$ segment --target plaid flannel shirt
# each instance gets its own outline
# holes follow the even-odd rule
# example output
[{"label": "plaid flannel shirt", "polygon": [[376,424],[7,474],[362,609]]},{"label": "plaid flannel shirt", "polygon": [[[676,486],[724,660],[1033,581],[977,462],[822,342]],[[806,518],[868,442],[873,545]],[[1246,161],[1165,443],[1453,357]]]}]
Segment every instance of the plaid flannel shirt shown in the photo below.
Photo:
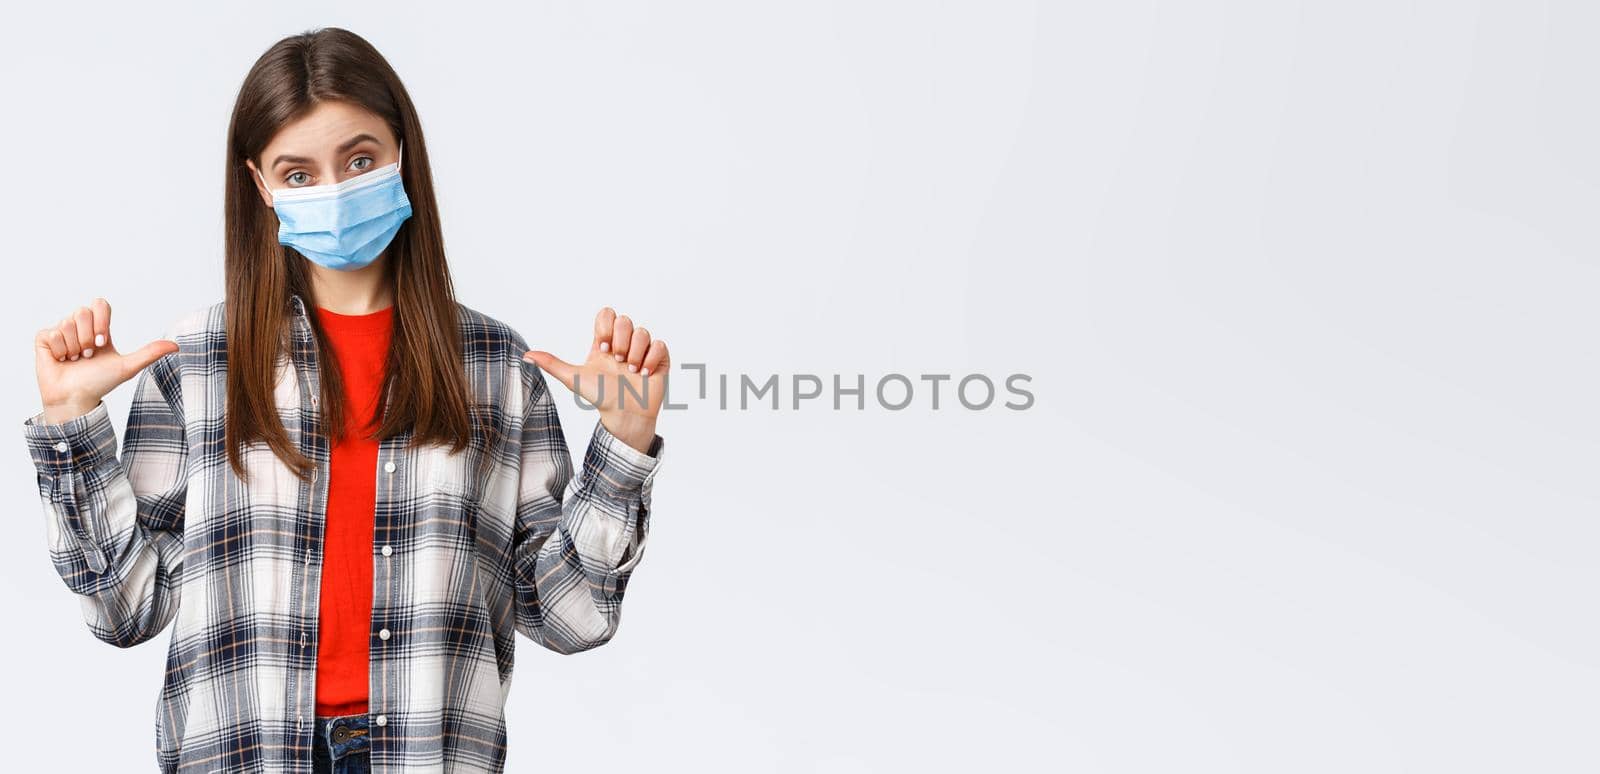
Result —
[{"label": "plaid flannel shirt", "polygon": [[[121,454],[105,404],[61,424],[44,423],[42,412],[23,422],[46,518],[49,555],[95,637],[123,648],[144,642],[176,620],[155,715],[156,761],[163,772],[310,772],[320,577],[330,444],[319,423],[317,354],[304,300],[292,294],[293,339],[279,360],[275,399],[291,438],[319,466],[303,483],[259,440],[243,450],[252,481],[244,484],[226,462],[223,428],[227,355],[222,301],[186,314],[163,334],[181,346],[138,374]],[[375,772],[503,772],[507,738],[504,707],[511,681],[516,631],[557,653],[574,653],[605,644],[618,629],[624,589],[647,544],[651,487],[660,459],[660,435],[647,455],[625,445],[597,422],[576,478],[551,394],[538,367],[522,359],[526,341],[506,324],[459,303],[473,430],[469,447],[453,455],[444,444],[405,448],[411,434],[382,441],[377,462],[370,653],[371,761]]]}]

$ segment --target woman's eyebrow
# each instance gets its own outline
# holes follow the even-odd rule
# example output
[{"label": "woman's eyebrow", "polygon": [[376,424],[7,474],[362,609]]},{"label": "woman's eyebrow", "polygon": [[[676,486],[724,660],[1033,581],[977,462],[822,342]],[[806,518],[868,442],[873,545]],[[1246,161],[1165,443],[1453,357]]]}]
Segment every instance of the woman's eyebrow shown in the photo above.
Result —
[{"label": "woman's eyebrow", "polygon": [[[355,136],[341,144],[336,150],[335,154],[343,154],[364,141],[369,141],[381,145],[381,141],[369,134],[363,133]],[[286,154],[282,154],[273,161],[271,167],[276,168],[279,164],[286,163],[310,164],[314,161],[308,158]]]}]

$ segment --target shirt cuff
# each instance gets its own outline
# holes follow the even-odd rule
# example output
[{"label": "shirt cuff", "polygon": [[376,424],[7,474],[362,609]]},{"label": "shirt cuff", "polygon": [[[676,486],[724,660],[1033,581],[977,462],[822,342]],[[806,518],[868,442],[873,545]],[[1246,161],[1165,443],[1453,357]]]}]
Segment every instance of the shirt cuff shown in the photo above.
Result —
[{"label": "shirt cuff", "polygon": [[601,421],[596,421],[584,460],[584,476],[590,481],[594,491],[609,498],[627,500],[643,496],[648,498],[649,490],[661,462],[664,440],[659,434],[655,435],[647,453],[635,449],[612,434]]},{"label": "shirt cuff", "polygon": [[102,465],[116,460],[116,440],[106,404],[102,400],[89,412],[60,423],[47,423],[42,411],[26,419],[23,424],[25,438],[32,458],[38,470],[54,476],[78,470],[93,470]]}]

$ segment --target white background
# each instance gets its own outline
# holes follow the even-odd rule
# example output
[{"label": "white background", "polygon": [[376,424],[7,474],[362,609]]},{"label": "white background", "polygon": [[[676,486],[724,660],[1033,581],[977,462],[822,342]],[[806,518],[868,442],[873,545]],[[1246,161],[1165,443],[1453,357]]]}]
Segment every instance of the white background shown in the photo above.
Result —
[{"label": "white background", "polygon": [[[40,407],[29,352],[33,332],[98,294],[113,301],[120,341],[143,343],[184,310],[222,300],[222,180],[228,111],[249,64],[279,37],[322,25],[347,26],[372,41],[399,71],[421,111],[460,300],[515,326],[534,346],[577,358],[598,307],[613,304],[715,374],[1032,374],[1033,409],[882,408],[720,411],[709,401],[667,415],[650,550],[630,584],[621,631],[605,648],[564,658],[522,639],[510,708],[509,771],[619,772],[1240,772],[1595,771],[1600,654],[1596,614],[1596,216],[1600,187],[1594,5],[1538,2],[1245,2],[1025,3],[983,2],[400,4],[33,4],[7,10],[0,197],[12,366],[0,384],[16,425],[5,492],[12,528],[0,542],[3,769],[152,770],[154,712],[168,636],[126,652],[95,641],[47,559],[43,515],[19,425]],[[562,400],[567,435],[580,455],[594,417]],[[121,437],[131,386],[107,398]]]}]

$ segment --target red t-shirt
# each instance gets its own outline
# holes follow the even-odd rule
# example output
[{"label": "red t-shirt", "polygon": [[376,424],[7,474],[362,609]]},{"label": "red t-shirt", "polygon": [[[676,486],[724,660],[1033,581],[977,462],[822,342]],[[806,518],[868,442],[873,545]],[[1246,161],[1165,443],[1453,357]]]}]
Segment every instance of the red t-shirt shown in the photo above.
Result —
[{"label": "red t-shirt", "polygon": [[315,702],[317,715],[358,714],[368,712],[369,682],[369,650],[373,594],[373,566],[377,441],[363,437],[371,430],[361,428],[377,411],[392,323],[392,306],[365,315],[343,315],[317,306],[317,315],[328,336],[343,377],[346,402],[346,437],[332,447],[328,475],[328,498],[319,609],[320,644],[317,651]]}]

